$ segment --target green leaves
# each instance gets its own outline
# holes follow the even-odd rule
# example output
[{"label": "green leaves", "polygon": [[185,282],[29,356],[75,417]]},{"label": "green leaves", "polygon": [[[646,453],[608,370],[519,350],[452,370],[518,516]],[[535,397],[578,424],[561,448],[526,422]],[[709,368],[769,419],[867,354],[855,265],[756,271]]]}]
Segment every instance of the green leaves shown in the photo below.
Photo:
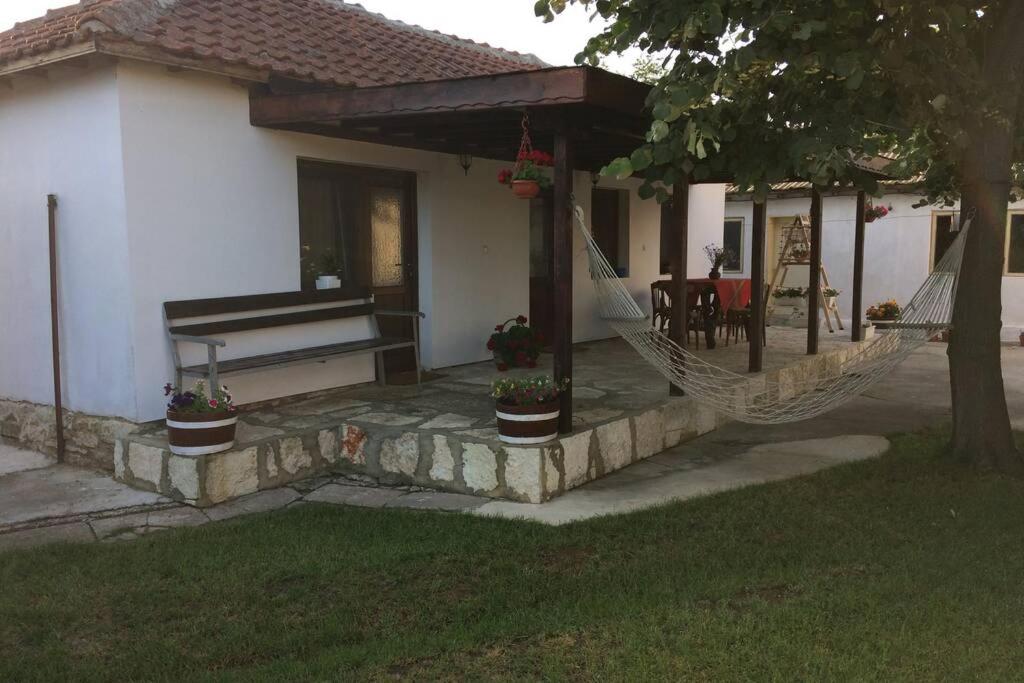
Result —
[{"label": "green leaves", "polygon": [[[897,151],[903,160],[900,173],[928,172],[928,191],[937,197],[957,187],[957,161],[970,144],[969,131],[1018,120],[1002,103],[1020,99],[1020,80],[1005,78],[995,87],[984,83],[984,49],[1010,0],[930,0],[831,0],[822,3],[805,0],[542,0],[534,6],[538,15],[550,18],[575,2],[606,19],[605,27],[587,43],[579,60],[592,63],[605,55],[636,47],[646,52],[644,78],[654,85],[646,102],[652,121],[644,143],[633,154],[609,163],[604,172],[619,178],[642,175],[649,194],[689,173],[695,179],[732,178],[762,196],[771,183],[800,177],[824,186],[839,184],[873,187],[875,178],[850,166],[850,157]],[[1014,153],[1024,157],[1024,132]]]}]

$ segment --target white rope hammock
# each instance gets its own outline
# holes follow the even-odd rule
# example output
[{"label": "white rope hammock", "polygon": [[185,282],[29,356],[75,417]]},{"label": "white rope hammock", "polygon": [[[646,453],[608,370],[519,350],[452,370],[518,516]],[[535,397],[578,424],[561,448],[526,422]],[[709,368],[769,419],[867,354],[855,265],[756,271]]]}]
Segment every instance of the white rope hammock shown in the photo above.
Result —
[{"label": "white rope hammock", "polygon": [[739,421],[762,424],[793,422],[808,419],[826,412],[857,395],[887,375],[905,358],[939,331],[949,328],[957,286],[969,219],[926,281],[906,306],[899,322],[844,360],[837,361],[834,375],[824,378],[788,378],[770,382],[765,376],[743,375],[715,366],[680,346],[663,333],[650,325],[648,317],[627,290],[596,243],[586,224],[582,208],[576,205],[575,214],[578,226],[586,242],[592,280],[597,293],[600,316],[665,377],[690,395]]}]

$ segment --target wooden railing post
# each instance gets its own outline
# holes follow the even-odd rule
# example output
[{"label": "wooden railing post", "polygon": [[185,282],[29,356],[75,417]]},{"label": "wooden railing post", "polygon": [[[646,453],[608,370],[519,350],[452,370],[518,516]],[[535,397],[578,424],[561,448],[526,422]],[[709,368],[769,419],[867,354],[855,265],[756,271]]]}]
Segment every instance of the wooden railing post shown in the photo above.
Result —
[{"label": "wooden railing post", "polygon": [[553,349],[554,355],[553,366],[556,383],[569,378],[570,384],[560,397],[559,432],[564,434],[572,432],[572,389],[571,380],[573,372],[572,358],[573,292],[573,159],[571,142],[564,127],[554,134],[554,224],[552,254],[554,264]]},{"label": "wooden railing post", "polygon": [[808,292],[808,307],[807,354],[814,355],[818,353],[819,331],[819,309],[821,305],[821,297],[822,229],[822,198],[818,188],[812,188],[810,224],[811,241],[810,250],[810,272]]},{"label": "wooden railing post", "polygon": [[852,329],[851,338],[855,343],[863,340],[862,318],[864,309],[863,304],[863,284],[865,233],[865,203],[866,199],[864,191],[858,191],[855,219],[855,234],[851,323]]},{"label": "wooden railing post", "polygon": [[751,298],[750,327],[748,331],[749,349],[749,359],[748,368],[750,372],[760,372],[763,368],[763,341],[762,333],[765,323],[765,267],[766,219],[767,199],[760,203],[755,202],[753,208],[751,259]]},{"label": "wooden railing post", "polygon": [[[686,345],[688,333],[687,298],[686,287],[687,276],[689,180],[685,178],[674,185],[671,209],[671,245],[670,266],[671,274],[670,299],[672,308],[669,329],[669,337],[681,347]],[[679,396],[684,395],[684,389],[670,382],[670,395]]]}]

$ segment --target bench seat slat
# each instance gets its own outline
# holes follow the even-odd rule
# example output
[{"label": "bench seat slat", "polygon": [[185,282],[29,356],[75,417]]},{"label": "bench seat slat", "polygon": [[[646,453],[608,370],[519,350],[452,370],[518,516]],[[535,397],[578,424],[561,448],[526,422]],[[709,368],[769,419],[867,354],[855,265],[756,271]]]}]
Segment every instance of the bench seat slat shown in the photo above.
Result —
[{"label": "bench seat slat", "polygon": [[280,314],[174,326],[169,327],[170,334],[177,334],[206,337],[236,332],[256,330],[277,327],[372,315],[374,311],[374,304],[358,304]]},{"label": "bench seat slat", "polygon": [[166,317],[170,320],[183,318],[236,313],[313,304],[328,303],[350,300],[367,299],[372,295],[366,287],[345,287],[335,289],[289,292],[284,292],[191,300],[170,301],[163,303]]},{"label": "bench seat slat", "polygon": [[[218,366],[219,374],[226,374],[289,364],[293,364],[324,359],[328,357],[414,346],[414,340],[397,337],[380,337],[375,339],[354,341],[305,349],[301,349],[219,361]],[[208,372],[208,367],[205,363],[181,368],[184,374],[195,376],[205,376]]]}]

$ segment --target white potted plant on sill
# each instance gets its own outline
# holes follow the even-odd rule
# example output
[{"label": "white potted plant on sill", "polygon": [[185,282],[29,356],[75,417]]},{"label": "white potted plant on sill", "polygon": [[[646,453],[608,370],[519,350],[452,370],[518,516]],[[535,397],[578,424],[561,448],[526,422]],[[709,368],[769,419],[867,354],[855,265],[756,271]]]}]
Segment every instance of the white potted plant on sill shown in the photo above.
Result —
[{"label": "white potted plant on sill", "polygon": [[323,254],[320,258],[316,270],[316,289],[320,290],[340,288],[341,284],[340,273],[341,269],[337,259],[332,250]]}]

